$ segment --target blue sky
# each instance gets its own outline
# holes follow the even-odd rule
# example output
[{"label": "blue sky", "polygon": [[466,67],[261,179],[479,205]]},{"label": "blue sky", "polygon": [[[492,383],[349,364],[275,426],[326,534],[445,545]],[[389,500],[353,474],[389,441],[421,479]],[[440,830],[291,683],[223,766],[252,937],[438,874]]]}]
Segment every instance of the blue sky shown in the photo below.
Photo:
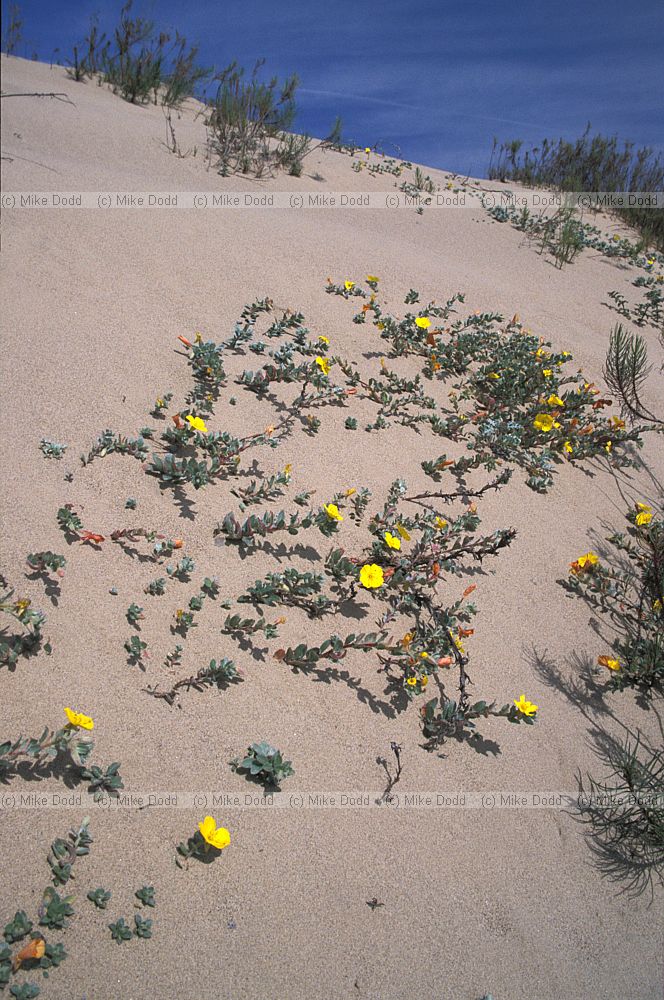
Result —
[{"label": "blue sky", "polygon": [[[664,2],[651,0],[629,5],[611,0],[580,0],[559,5],[539,0],[476,0],[472,3],[382,0],[378,3],[337,2],[325,5],[299,0],[196,0],[183,5],[172,0],[135,0],[135,11],[152,18],[160,28],[177,28],[200,47],[202,63],[220,68],[235,58],[250,69],[257,58],[267,57],[266,71],[282,76],[296,71],[301,80],[298,127],[319,136],[325,134],[337,113],[344,119],[344,135],[363,144],[381,143],[388,153],[398,146],[403,156],[426,164],[478,175],[486,173],[493,137],[537,142],[546,136],[574,138],[592,121],[593,129],[664,149]],[[57,47],[62,61],[86,32],[91,14],[98,12],[104,29],[114,24],[121,3],[95,0],[18,0],[24,19],[24,43],[18,53],[48,61]]]}]

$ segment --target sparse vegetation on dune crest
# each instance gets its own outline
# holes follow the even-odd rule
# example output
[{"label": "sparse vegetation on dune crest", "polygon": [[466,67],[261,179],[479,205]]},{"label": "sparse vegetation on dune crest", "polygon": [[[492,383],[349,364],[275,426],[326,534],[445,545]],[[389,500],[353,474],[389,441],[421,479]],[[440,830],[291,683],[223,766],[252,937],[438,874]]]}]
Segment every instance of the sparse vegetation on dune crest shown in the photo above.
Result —
[{"label": "sparse vegetation on dune crest", "polygon": [[[649,147],[635,148],[634,143],[626,141],[621,143],[617,136],[592,135],[589,123],[582,136],[574,141],[545,139],[538,145],[525,149],[521,139],[500,143],[495,138],[488,170],[488,178],[504,181],[517,181],[528,187],[545,187],[563,191],[588,192],[627,192],[650,193],[664,190],[664,160]],[[625,221],[639,231],[646,246],[652,244],[664,253],[664,210],[635,205],[615,210]]]}]

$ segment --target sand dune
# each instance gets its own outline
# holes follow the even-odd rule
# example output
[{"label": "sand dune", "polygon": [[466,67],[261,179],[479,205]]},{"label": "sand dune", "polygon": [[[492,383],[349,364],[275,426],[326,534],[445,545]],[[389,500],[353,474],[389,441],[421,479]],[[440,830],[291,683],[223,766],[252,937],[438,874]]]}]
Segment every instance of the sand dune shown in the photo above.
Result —
[{"label": "sand dune", "polygon": [[[147,423],[155,397],[171,390],[180,406],[191,381],[178,337],[227,340],[245,304],[268,295],[278,307],[303,311],[312,334],[329,337],[332,349],[375,376],[385,346],[374,326],[353,324],[354,305],[324,292],[326,282],[377,275],[388,307],[398,311],[409,288],[440,302],[462,291],[461,317],[477,310],[520,315],[523,325],[573,357],[598,384],[613,314],[604,305],[612,288],[628,294],[632,273],[590,250],[560,271],[510,227],[494,223],[471,195],[468,208],[409,208],[4,208],[2,224],[3,422],[2,449],[3,571],[14,587],[46,612],[52,651],[0,670],[3,740],[61,725],[63,705],[75,706],[95,719],[95,759],[121,762],[126,792],[192,793],[214,789],[242,796],[253,787],[227,766],[253,740],[267,739],[293,760],[296,774],[283,786],[288,793],[381,792],[384,775],[376,760],[395,740],[405,748],[399,795],[576,790],[575,773],[597,769],[592,739],[599,726],[619,736],[625,724],[661,744],[658,717],[629,693],[599,699],[570,695],[545,674],[579,681],[579,661],[605,652],[589,622],[588,608],[560,587],[570,561],[622,525],[627,503],[658,500],[646,469],[614,474],[600,461],[585,471],[562,465],[545,497],[528,490],[522,475],[478,504],[485,530],[516,526],[516,541],[473,577],[479,611],[471,644],[474,689],[503,703],[524,693],[541,707],[532,729],[489,720],[484,733],[500,745],[496,756],[448,743],[445,758],[422,751],[417,702],[403,712],[390,711],[375,659],[351,653],[343,663],[348,678],[326,683],[291,671],[271,656],[276,647],[374,627],[375,606],[367,600],[363,620],[311,619],[290,608],[279,641],[257,641],[257,655],[219,632],[226,610],[207,606],[185,645],[182,674],[226,655],[245,671],[245,682],[227,691],[188,692],[174,709],[144,693],[145,684],[165,684],[164,657],[176,642],[167,625],[203,576],[218,576],[222,599],[232,600],[253,581],[288,564],[313,569],[317,555],[259,553],[245,558],[213,541],[212,528],[236,504],[232,480],[188,493],[194,516],[189,518],[130,457],[111,456],[82,469],[78,460],[106,427],[130,436]],[[43,983],[43,996],[97,1000],[158,997],[319,998],[474,1000],[489,992],[497,999],[652,1000],[661,988],[661,894],[630,899],[598,874],[578,821],[562,809],[216,808],[233,841],[214,864],[175,868],[175,844],[191,835],[208,808],[97,808],[84,790],[80,809],[6,809],[2,816],[2,914],[35,910],[48,879],[48,845],[89,813],[95,842],[74,883],[76,917],[63,938],[69,959]],[[2,56],[3,92],[64,92],[74,104],[42,97],[2,99],[2,192],[132,192],[211,193],[395,192],[394,177],[353,172],[349,155],[317,150],[300,178],[223,178],[205,161],[205,128],[193,102],[173,123],[185,159],[167,152],[165,120],[159,107],[131,107],[103,87],[70,81],[63,69]],[[371,488],[370,515],[382,506],[390,481],[401,475],[415,491],[432,488],[419,463],[443,451],[446,444],[396,425],[378,434],[344,430],[345,410],[328,407],[317,437],[297,432],[277,448],[251,451],[242,466],[268,476],[291,462],[294,490],[315,490],[319,502],[346,488]],[[190,584],[172,583],[163,598],[144,597],[143,587],[158,572],[114,547],[66,546],[54,514],[67,501],[101,534],[127,524],[157,526],[168,537],[182,537],[197,566]],[[238,435],[261,431],[277,412],[231,383],[212,426]],[[157,888],[153,938],[117,946],[106,924],[133,911],[133,892],[145,882]],[[69,563],[56,604],[24,576],[25,555],[39,548],[65,552]],[[147,609],[141,633],[154,654],[145,671],[129,666],[122,644],[131,632],[123,613],[133,600]],[[35,783],[16,778],[0,792],[66,792],[56,776]],[[641,454],[656,477],[664,478],[661,442],[649,437]],[[63,461],[46,461],[38,447],[43,437],[69,444]],[[114,893],[107,911],[95,911],[84,894],[99,884]],[[229,373],[261,367],[261,357],[228,353]],[[346,520],[340,542],[349,549],[366,543],[366,532]],[[643,330],[653,362],[662,361],[655,330]],[[330,544],[314,532],[304,539],[324,556]],[[450,175],[426,169],[443,191]],[[408,359],[394,365],[403,374],[418,370]],[[500,185],[468,180],[467,191]],[[294,509],[290,494],[270,508]],[[613,220],[603,219],[607,233],[623,232]],[[645,401],[656,404],[656,382],[651,382]],[[361,428],[372,407],[357,410]]]}]

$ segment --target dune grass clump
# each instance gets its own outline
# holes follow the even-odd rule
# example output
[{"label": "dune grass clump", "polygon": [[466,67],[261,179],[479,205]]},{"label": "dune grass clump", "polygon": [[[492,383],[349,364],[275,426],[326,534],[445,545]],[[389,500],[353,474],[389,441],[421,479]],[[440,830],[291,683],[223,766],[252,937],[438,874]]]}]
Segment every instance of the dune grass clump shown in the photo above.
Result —
[{"label": "dune grass clump", "polygon": [[[632,142],[620,143],[617,136],[592,135],[590,123],[582,136],[574,141],[544,139],[541,144],[524,150],[521,140],[500,143],[495,138],[487,175],[490,179],[513,180],[530,187],[545,187],[564,191],[587,192],[656,192],[664,189],[664,160],[649,147],[635,148]],[[641,233],[645,241],[664,251],[664,212],[636,205],[615,210],[621,217]]]},{"label": "dune grass clump", "polygon": [[175,37],[166,32],[156,30],[154,22],[145,18],[133,15],[133,0],[126,0],[120,11],[119,20],[110,37],[99,30],[98,16],[92,17],[85,41],[74,46],[67,70],[68,74],[78,82],[95,77],[111,86],[112,90],[130,103],[139,104],[159,102],[166,107],[178,108],[186,98],[192,96],[198,84],[211,75],[211,69],[197,66],[198,46],[188,46],[186,38],[176,31]]},{"label": "dune grass clump", "polygon": [[223,176],[239,173],[252,174],[258,177],[268,176],[278,170],[284,170],[291,175],[300,177],[304,160],[315,148],[334,147],[340,142],[341,122],[337,119],[328,137],[315,146],[308,135],[297,135],[292,132],[296,114],[295,97],[299,80],[294,73],[281,83],[274,76],[267,83],[260,79],[261,60],[255,65],[249,78],[245,77],[245,70],[233,62],[214,78],[218,85],[215,98],[209,105],[207,122],[209,149],[217,159],[218,172]]},{"label": "dune grass clump", "polygon": [[610,741],[599,750],[598,755],[610,772],[600,780],[589,774],[586,779],[579,778],[581,819],[587,825],[589,838],[599,869],[612,880],[625,883],[626,890],[635,896],[657,880],[664,885],[664,751],[645,746],[641,738],[629,734],[622,743]]},{"label": "dune grass clump", "polygon": [[[641,398],[642,389],[652,371],[652,367],[649,363],[646,343],[641,335],[630,333],[620,324],[616,324],[611,333],[603,373],[607,386],[617,396],[624,416],[632,421],[640,420],[647,421],[657,430],[664,430],[664,412],[659,416],[646,407]],[[661,340],[664,344],[664,333]]]}]

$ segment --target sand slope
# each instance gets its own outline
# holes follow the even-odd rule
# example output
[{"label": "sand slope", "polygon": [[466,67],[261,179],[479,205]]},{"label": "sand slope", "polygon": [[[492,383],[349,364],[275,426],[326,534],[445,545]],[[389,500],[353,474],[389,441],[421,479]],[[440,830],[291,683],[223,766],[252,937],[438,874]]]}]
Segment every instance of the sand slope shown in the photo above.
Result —
[{"label": "sand slope", "polygon": [[[162,682],[161,660],[178,640],[167,633],[170,616],[206,574],[219,576],[222,598],[232,598],[276,565],[265,553],[245,558],[212,543],[211,526],[236,503],[227,482],[190,495],[196,517],[188,520],[132,459],[111,456],[82,470],[77,458],[105,427],[134,435],[157,394],[172,390],[179,404],[190,383],[177,335],[227,339],[244,304],[267,295],[278,305],[304,311],[312,331],[332,339],[334,350],[375,373],[382,348],[376,329],[352,324],[353,305],[324,293],[324,282],[375,274],[395,311],[412,286],[427,300],[465,292],[461,315],[478,309],[513,314],[559,349],[570,349],[589,377],[599,379],[613,314],[603,304],[614,287],[627,294],[633,274],[589,251],[562,272],[534,252],[510,226],[491,223],[479,204],[472,209],[299,211],[87,210],[5,209],[2,222],[3,374],[3,573],[47,613],[53,652],[0,671],[1,740],[62,724],[62,705],[77,706],[95,718],[95,759],[121,761],[127,791],[248,790],[226,763],[254,739],[267,738],[293,759],[297,773],[284,787],[291,792],[382,791],[382,773],[375,760],[395,739],[406,747],[400,791],[574,790],[576,770],[596,769],[591,739],[599,725],[619,734],[621,722],[658,739],[658,719],[626,694],[605,699],[570,697],[536,668],[534,649],[558,676],[578,681],[580,659],[602,652],[582,601],[570,601],[557,583],[570,561],[620,525],[626,500],[656,498],[648,473],[615,476],[598,466],[592,477],[565,467],[545,498],[528,491],[518,471],[508,488],[481,503],[484,527],[517,526],[516,542],[476,576],[479,611],[471,651],[476,690],[504,702],[524,692],[542,709],[536,728],[487,725],[486,734],[501,744],[498,756],[481,757],[466,746],[450,745],[445,759],[423,752],[416,707],[389,718],[375,661],[358,655],[345,660],[351,683],[323,683],[281,667],[269,654],[278,645],[373,626],[373,605],[362,622],[315,622],[292,612],[280,643],[259,642],[256,657],[219,633],[225,610],[208,608],[186,644],[185,672],[226,654],[246,671],[246,682],[228,691],[189,692],[175,710],[143,693],[146,682]],[[175,869],[173,845],[192,833],[201,814],[180,809],[96,811],[84,794],[81,810],[8,810],[2,814],[2,923],[19,907],[33,912],[49,874],[45,858],[50,842],[91,811],[95,842],[74,886],[81,889],[74,926],[63,938],[70,958],[43,986],[44,996],[98,999],[168,997],[473,1000],[488,991],[497,999],[652,1000],[661,990],[661,896],[629,900],[599,876],[575,819],[558,810],[215,810],[234,840],[214,865]],[[205,167],[203,125],[190,108],[175,124],[179,144],[199,154],[182,159],[167,153],[161,109],[132,107],[94,83],[76,84],[60,68],[2,57],[3,91],[64,91],[75,104],[26,98],[3,99],[3,191],[393,191],[393,179],[355,174],[348,155],[313,153],[302,178],[224,179]],[[374,435],[343,430],[344,412],[329,408],[317,438],[296,434],[276,451],[254,451],[258,471],[270,473],[291,462],[295,490],[315,489],[321,501],[341,487],[369,486],[375,511],[396,474],[422,490],[430,484],[419,466],[440,444],[399,427]],[[54,512],[70,501],[98,531],[145,523],[184,540],[197,565],[191,584],[172,584],[163,598],[144,598],[143,587],[157,572],[109,546],[103,553],[64,544]],[[132,892],[145,882],[156,886],[154,939],[116,946],[105,926],[132,911]],[[66,553],[69,564],[57,607],[22,573],[26,552],[49,548]],[[147,675],[126,664],[124,610],[133,599],[147,607],[142,634],[155,653]],[[214,428],[244,433],[265,427],[271,409],[237,390],[238,406],[219,406]],[[70,444],[64,462],[47,462],[37,448],[42,436]],[[82,896],[96,884],[113,890],[109,911],[96,913]],[[40,784],[14,779],[11,791],[65,790],[51,777]],[[642,453],[661,480],[664,457],[652,439]],[[255,357],[237,355],[232,372],[259,366]],[[644,330],[653,360],[660,362],[655,332]],[[372,912],[365,903],[375,895],[386,905]],[[123,510],[127,495],[138,499],[136,512]],[[322,557],[331,546],[312,535]],[[443,187],[448,176],[428,170]]]}]

